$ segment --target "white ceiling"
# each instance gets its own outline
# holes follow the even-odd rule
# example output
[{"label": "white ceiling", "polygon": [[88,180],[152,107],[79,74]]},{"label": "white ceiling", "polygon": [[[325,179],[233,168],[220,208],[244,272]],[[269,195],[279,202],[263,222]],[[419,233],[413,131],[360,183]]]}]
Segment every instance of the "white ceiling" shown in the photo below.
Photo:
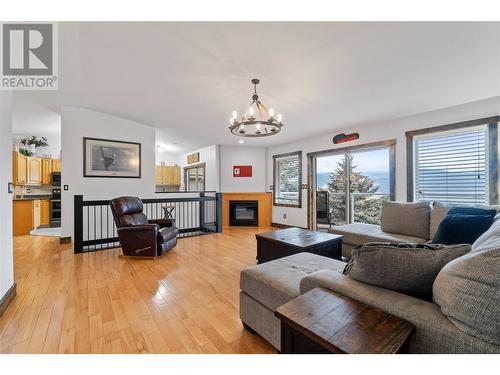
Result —
[{"label": "white ceiling", "polygon": [[283,114],[285,125],[281,134],[267,138],[247,140],[245,144],[268,146],[287,142],[356,125],[369,124],[500,95],[500,23],[449,22],[425,23],[358,23],[354,22],[300,23],[174,23],[170,22],[158,23],[72,23],[59,24],[60,88],[57,92],[43,92],[21,93],[57,111],[63,105],[74,105],[92,108],[157,127],[160,143],[175,144],[182,152],[210,144],[236,144],[238,139],[228,131],[228,121],[233,108],[240,112],[248,107],[252,88],[249,80],[255,77],[261,80],[259,91],[262,101]]}]

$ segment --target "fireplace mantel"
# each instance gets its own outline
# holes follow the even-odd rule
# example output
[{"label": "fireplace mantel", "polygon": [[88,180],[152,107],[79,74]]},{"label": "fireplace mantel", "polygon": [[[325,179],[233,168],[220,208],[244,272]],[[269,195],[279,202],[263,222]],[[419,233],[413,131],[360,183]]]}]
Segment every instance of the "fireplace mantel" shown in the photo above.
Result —
[{"label": "fireplace mantel", "polygon": [[258,201],[258,227],[271,227],[272,209],[272,194],[265,192],[228,192],[222,194],[223,227],[230,226],[229,219],[229,201]]}]

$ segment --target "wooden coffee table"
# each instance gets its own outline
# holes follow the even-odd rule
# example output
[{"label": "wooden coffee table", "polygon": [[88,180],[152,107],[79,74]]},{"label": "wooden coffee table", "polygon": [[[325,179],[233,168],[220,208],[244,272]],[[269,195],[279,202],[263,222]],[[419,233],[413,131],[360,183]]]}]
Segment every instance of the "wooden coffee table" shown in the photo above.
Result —
[{"label": "wooden coffee table", "polygon": [[328,290],[320,288],[316,288],[279,307],[274,315],[281,320],[281,353],[293,354],[334,353],[385,354],[406,352],[409,339],[414,329],[413,325],[404,320],[375,308]]},{"label": "wooden coffee table", "polygon": [[257,243],[257,262],[261,263],[284,257],[302,252],[308,252],[336,259],[341,261],[342,247],[342,240],[343,236],[320,232],[316,232],[298,228],[289,228],[256,235]]}]

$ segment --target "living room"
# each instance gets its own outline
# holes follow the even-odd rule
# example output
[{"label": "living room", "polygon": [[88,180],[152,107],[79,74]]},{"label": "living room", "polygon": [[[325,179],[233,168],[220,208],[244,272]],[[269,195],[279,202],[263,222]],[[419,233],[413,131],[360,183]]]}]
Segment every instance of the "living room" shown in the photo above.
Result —
[{"label": "living room", "polygon": [[[500,354],[499,223],[500,22],[490,20],[470,22],[406,22],[323,20],[298,22],[297,15],[281,22],[235,22],[235,17],[193,20],[189,17],[157,22],[123,20],[109,21],[61,17],[59,22],[34,21],[30,22],[2,21],[2,63],[0,171],[6,187],[0,198],[0,353],[11,354],[268,354],[312,365],[321,353],[384,354]],[[27,74],[23,61],[35,62],[34,74]],[[17,53],[16,43],[30,46],[25,55]]]}]

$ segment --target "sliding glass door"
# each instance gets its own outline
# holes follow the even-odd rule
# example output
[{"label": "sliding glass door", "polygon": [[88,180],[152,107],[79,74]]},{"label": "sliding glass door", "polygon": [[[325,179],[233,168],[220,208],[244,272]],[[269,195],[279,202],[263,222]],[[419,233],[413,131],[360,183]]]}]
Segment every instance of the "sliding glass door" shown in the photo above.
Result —
[{"label": "sliding glass door", "polygon": [[314,199],[315,207],[314,219],[317,229],[327,229],[334,225],[342,225],[348,223],[357,223],[380,224],[380,217],[382,201],[391,199],[394,195],[394,154],[393,143],[385,143],[371,146],[352,147],[320,153],[312,156],[315,163],[313,178],[316,186]]}]

